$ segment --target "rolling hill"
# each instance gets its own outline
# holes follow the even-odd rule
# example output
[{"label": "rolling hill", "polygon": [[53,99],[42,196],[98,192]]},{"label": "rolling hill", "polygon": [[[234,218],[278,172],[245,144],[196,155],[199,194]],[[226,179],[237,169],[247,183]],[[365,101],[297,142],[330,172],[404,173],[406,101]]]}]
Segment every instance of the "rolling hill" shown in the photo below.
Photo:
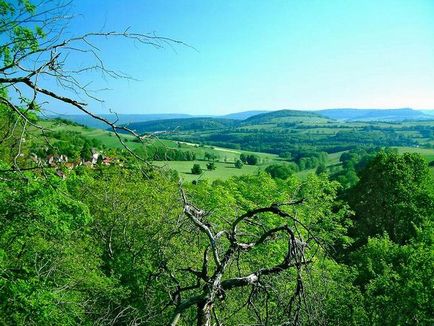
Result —
[{"label": "rolling hill", "polygon": [[416,120],[426,120],[433,119],[433,117],[421,111],[414,110],[409,108],[404,108],[400,109],[332,109],[315,111],[326,117],[337,120],[354,121],[393,121]]},{"label": "rolling hill", "polygon": [[243,120],[217,117],[193,117],[185,116],[175,119],[165,119],[128,123],[128,127],[140,133],[164,132],[159,136],[162,138],[191,143],[260,152],[265,152],[284,156],[291,155],[297,155],[301,152],[318,151],[333,153],[355,148],[359,146],[406,146],[410,147],[423,146],[434,146],[433,131],[434,120],[426,117],[433,117],[412,109],[376,110],[337,109],[333,110],[311,111],[287,110],[272,111],[253,115]]},{"label": "rolling hill", "polygon": [[[101,114],[100,116],[110,121],[118,121],[117,124],[128,124],[134,122],[141,122],[158,120],[173,119],[181,119],[194,117],[192,115],[184,114],[120,114],[116,116],[115,114]],[[53,115],[47,115],[46,118],[51,119],[56,118],[60,118],[78,123],[87,127],[104,129],[107,127],[106,124],[91,117],[91,116],[83,114],[70,115],[58,114]]]},{"label": "rolling hill", "polygon": [[244,120],[250,118],[250,117],[265,113],[269,112],[271,111],[258,111],[252,110],[254,111],[246,111],[228,114],[220,117],[222,118],[239,120]]},{"label": "rolling hill", "polygon": [[239,125],[239,123],[237,120],[218,118],[204,117],[206,118],[195,118],[173,119],[160,120],[141,122],[129,123],[128,127],[140,133],[146,132],[175,131],[197,131],[222,129],[232,127]]},{"label": "rolling hill", "polygon": [[[177,170],[185,180],[194,180],[198,177],[189,172],[193,163],[201,164],[203,169],[206,165],[206,153],[211,153],[218,158],[217,171],[206,171],[206,176],[200,176],[211,180],[223,179],[236,175],[257,173],[258,168],[263,169],[270,164],[279,163],[299,157],[307,157],[315,152],[322,151],[328,152],[327,164],[338,164],[338,158],[343,151],[360,146],[395,146],[407,152],[417,152],[423,154],[429,161],[433,160],[433,148],[434,141],[432,137],[433,121],[390,122],[341,122],[325,119],[325,123],[317,123],[318,114],[314,112],[305,113],[297,111],[284,110],[279,112],[271,112],[249,119],[251,129],[246,127],[247,121],[207,118],[174,119],[146,122],[139,125],[148,125],[156,130],[162,127],[166,128],[176,126],[182,123],[184,130],[178,129],[171,133],[164,134],[147,145],[161,147],[169,151],[179,151],[195,153],[196,161],[179,161],[168,159],[154,163]],[[66,124],[61,120],[48,120],[42,125],[52,131],[77,132],[88,138],[94,138],[107,148],[123,149],[122,145],[111,131],[90,128],[72,124]],[[261,163],[257,166],[246,166],[243,170],[235,169],[233,165],[242,153],[256,155]],[[134,152],[144,147],[130,135],[124,134],[122,139]],[[267,123],[269,128],[256,128]],[[314,170],[307,168],[301,175]],[[287,121],[299,121],[293,125]],[[424,148],[418,144],[424,144],[429,146]]]},{"label": "rolling hill", "polygon": [[326,119],[318,113],[310,111],[290,110],[280,110],[278,111],[273,111],[255,115],[249,118],[245,119],[242,123],[242,125],[272,124],[284,123],[289,122],[304,122],[308,121],[313,122],[323,122],[329,119]]},{"label": "rolling hill", "polygon": [[[204,119],[233,120],[242,121],[244,125],[255,125],[275,123],[284,123],[305,122],[309,120],[322,123],[329,119],[344,121],[383,121],[428,120],[433,119],[434,111],[419,111],[411,109],[328,109],[326,110],[307,111],[305,110],[283,110],[273,111],[255,110],[240,112],[219,116],[199,116],[187,114],[120,114],[116,116],[115,114],[102,114],[101,116],[111,121],[118,120],[118,124],[124,125],[128,124],[138,128],[143,123],[144,128],[148,129],[149,125],[144,122],[152,121],[152,125],[155,121],[166,120],[197,119]],[[75,122],[93,128],[106,128],[105,124],[86,115],[82,114],[72,115],[57,114],[55,115],[47,115],[47,119],[56,118],[61,118]],[[207,130],[209,124],[205,122]],[[173,125],[170,121],[168,125]],[[183,123],[179,122],[181,127]]]},{"label": "rolling hill", "polygon": [[207,117],[205,118],[197,118],[171,119],[129,123],[128,127],[140,133],[145,132],[168,131],[197,131],[216,130],[226,128],[246,127],[255,128],[265,125],[271,127],[284,126],[284,124],[311,123],[309,124],[324,123],[331,121],[315,112],[290,110],[282,110],[263,113],[251,116],[244,120],[240,120],[224,118]]},{"label": "rolling hill", "polygon": [[152,121],[130,124],[129,127],[141,133],[160,131],[169,131],[161,137],[182,141],[196,143],[283,155],[296,155],[302,151],[324,151],[330,153],[342,151],[361,146],[431,146],[434,119],[426,119],[424,114],[410,109],[398,110],[364,110],[360,112],[352,110],[343,109],[337,110],[325,111],[340,119],[333,119],[325,116],[323,112],[311,111],[284,110],[267,112],[252,116],[244,120],[240,120],[216,118],[193,118]]},{"label": "rolling hill", "polygon": [[422,113],[432,116],[434,116],[434,110],[421,110]]}]

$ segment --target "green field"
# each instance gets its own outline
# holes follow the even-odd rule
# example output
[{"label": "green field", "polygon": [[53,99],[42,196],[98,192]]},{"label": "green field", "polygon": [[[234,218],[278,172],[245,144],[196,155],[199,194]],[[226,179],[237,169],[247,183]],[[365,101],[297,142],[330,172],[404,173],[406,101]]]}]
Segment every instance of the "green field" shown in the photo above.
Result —
[{"label": "green field", "polygon": [[[266,165],[259,166],[255,166],[245,165],[240,169],[234,167],[234,164],[221,162],[215,162],[216,169],[212,171],[208,171],[206,168],[207,161],[154,161],[153,164],[163,168],[176,170],[184,181],[202,180],[207,179],[205,180],[213,181],[219,179],[223,180],[235,176],[248,175],[257,174],[260,170],[265,168]],[[195,175],[191,173],[191,169],[194,163],[200,164],[201,168],[203,169],[203,173],[200,175]]]},{"label": "green field", "polygon": [[[189,181],[205,179],[213,181],[219,179],[227,179],[233,176],[250,175],[257,174],[259,170],[264,170],[268,165],[284,161],[275,154],[262,153],[232,149],[220,147],[204,145],[200,146],[197,144],[173,141],[171,140],[154,138],[147,143],[150,144],[157,144],[169,148],[194,152],[198,159],[195,161],[154,161],[153,165],[168,169],[176,170],[185,181]],[[50,121],[43,121],[42,125],[50,131],[68,131],[79,132],[84,136],[90,138],[95,138],[108,148],[115,148],[119,149],[123,147],[114,133],[110,131],[79,126],[62,124]],[[259,158],[258,165],[253,166],[247,165],[243,165],[242,169],[235,168],[233,163],[239,159],[241,153],[248,154],[254,154]],[[141,147],[145,145],[132,141],[136,138],[131,135],[122,134],[121,137],[127,146],[133,150]],[[206,153],[211,153],[217,156],[216,169],[210,172],[205,168],[208,161],[204,159]],[[191,173],[191,169],[194,163],[199,163],[203,170],[202,175],[195,175]]]},{"label": "green field", "polygon": [[[238,159],[241,153],[248,154],[253,154],[259,157],[260,161],[260,164],[268,164],[281,160],[277,155],[273,154],[255,152],[225,148],[221,147],[204,145],[200,146],[198,144],[181,142],[153,137],[147,144],[158,144],[166,147],[194,152],[199,159],[204,158],[205,153],[212,153],[218,156],[219,161],[234,162]],[[105,130],[71,125],[67,125],[50,121],[42,121],[41,125],[51,131],[68,131],[79,132],[85,137],[98,139],[102,144],[109,148],[123,148],[123,146],[113,132]],[[141,143],[134,142],[135,138],[134,136],[127,134],[121,134],[121,138],[125,142],[127,146],[134,150],[143,146]]]},{"label": "green field", "polygon": [[174,148],[191,151],[195,153],[198,158],[204,158],[206,152],[211,153],[217,155],[219,161],[224,162],[234,162],[239,159],[241,153],[252,154],[256,155],[259,159],[259,164],[265,164],[267,165],[278,161],[282,161],[282,159],[278,157],[278,155],[266,153],[246,151],[242,150],[226,148],[216,146],[204,145],[200,146],[197,144],[192,143],[180,142],[169,140],[163,139],[159,139],[154,141],[159,143],[169,148]]},{"label": "green field", "polygon": [[429,162],[434,161],[434,149],[423,148],[415,147],[399,147],[397,148],[399,153],[417,153],[421,155],[423,157]]},{"label": "green field", "polygon": [[[89,138],[93,138],[97,139],[108,148],[123,148],[123,145],[119,141],[119,140],[114,133],[106,130],[78,126],[62,124],[55,121],[41,121],[40,125],[50,131],[67,131],[80,132],[84,136]],[[131,135],[121,135],[122,139],[126,142],[131,149],[135,149],[141,147],[142,145],[138,143],[133,142],[135,137]]]},{"label": "green field", "polygon": [[[225,179],[236,176],[257,174],[259,170],[263,170],[269,165],[275,163],[283,163],[284,161],[275,154],[264,153],[240,150],[208,145],[202,145],[165,139],[153,138],[148,144],[159,144],[168,148],[176,149],[194,152],[198,159],[195,161],[154,161],[153,164],[160,167],[176,170],[185,181],[189,181],[205,179],[212,181],[219,179]],[[48,121],[43,121],[42,125],[48,129],[54,131],[73,131],[82,133],[86,137],[98,139],[104,145],[109,148],[124,148],[114,133],[106,130],[71,125],[67,125],[56,122]],[[430,149],[417,147],[396,147],[400,153],[419,153],[429,162],[434,160],[434,149]],[[245,165],[240,169],[235,168],[233,163],[238,159],[242,153],[247,154],[253,154],[259,157],[258,165],[253,166]],[[212,153],[217,156],[216,169],[209,172],[206,168],[207,161],[204,159],[205,153]],[[121,138],[132,150],[140,148],[142,144],[132,141],[136,138],[131,135],[122,134]],[[328,155],[327,162],[327,166],[339,164],[339,158],[343,152],[337,152]],[[200,164],[204,172],[200,175],[195,175],[191,173],[191,169],[194,163]],[[311,173],[315,173],[315,169],[310,169],[296,173],[302,178]],[[434,176],[434,166],[430,170]]]},{"label": "green field", "polygon": [[362,146],[382,147],[399,146],[428,146],[434,142],[434,136],[432,132],[434,124],[433,120],[397,121],[342,121],[316,116],[309,112],[281,110],[255,116],[245,120],[223,124],[220,120],[208,120],[204,125],[199,118],[160,121],[156,122],[148,121],[144,123],[137,122],[131,125],[141,132],[148,132],[168,130],[176,130],[176,132],[162,134],[161,138],[223,147],[240,148],[245,150],[284,154],[290,153],[295,154],[303,149],[319,152],[332,152],[345,150]]}]

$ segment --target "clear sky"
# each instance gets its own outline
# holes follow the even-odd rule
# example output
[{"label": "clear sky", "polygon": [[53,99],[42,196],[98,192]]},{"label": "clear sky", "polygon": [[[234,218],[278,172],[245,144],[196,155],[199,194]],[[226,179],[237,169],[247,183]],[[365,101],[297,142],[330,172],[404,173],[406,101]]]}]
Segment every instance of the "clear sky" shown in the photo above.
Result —
[{"label": "clear sky", "polygon": [[95,81],[96,85],[112,89],[99,95],[106,99],[106,104],[93,106],[94,111],[112,108],[119,113],[167,113],[222,114],[246,110],[311,109],[352,107],[359,108],[386,108],[409,107],[420,109],[434,108],[434,0],[233,0],[197,1],[177,0],[107,0],[103,1],[74,0],[73,12],[80,15],[71,24],[70,31],[75,34],[95,30],[122,30],[130,26],[132,31],[150,32],[184,41],[197,50],[178,45],[161,49],[115,41],[101,44],[102,56],[108,66],[121,70],[135,77],[140,81]]}]

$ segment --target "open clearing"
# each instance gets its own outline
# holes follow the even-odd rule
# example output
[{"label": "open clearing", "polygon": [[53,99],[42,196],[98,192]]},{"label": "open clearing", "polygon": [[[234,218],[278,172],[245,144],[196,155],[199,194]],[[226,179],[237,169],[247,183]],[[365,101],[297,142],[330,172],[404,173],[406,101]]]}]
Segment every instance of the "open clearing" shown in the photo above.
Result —
[{"label": "open clearing", "polygon": [[434,149],[425,148],[413,147],[397,147],[399,153],[417,153],[421,155],[423,157],[429,162],[434,161]]},{"label": "open clearing", "polygon": [[[267,166],[255,166],[245,165],[240,169],[234,167],[234,164],[230,163],[219,162],[215,162],[216,168],[215,170],[209,171],[205,168],[208,161],[200,161],[154,161],[153,164],[164,168],[176,170],[184,181],[202,180],[207,179],[205,180],[213,181],[218,179],[223,180],[236,176],[257,174],[260,170],[265,168]],[[195,175],[191,173],[191,169],[194,164],[199,164],[204,172],[200,175]]]}]

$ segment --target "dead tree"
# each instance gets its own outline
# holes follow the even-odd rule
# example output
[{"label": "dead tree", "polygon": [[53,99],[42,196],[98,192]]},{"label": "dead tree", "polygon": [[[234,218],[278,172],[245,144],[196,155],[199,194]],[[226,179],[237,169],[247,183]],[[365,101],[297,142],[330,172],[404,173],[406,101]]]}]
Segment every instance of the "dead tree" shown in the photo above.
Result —
[{"label": "dead tree", "polygon": [[[282,204],[276,204],[251,210],[233,219],[228,228],[217,232],[208,220],[205,212],[189,202],[183,189],[180,190],[185,215],[197,230],[206,237],[208,245],[204,248],[202,265],[198,268],[189,267],[182,270],[196,278],[194,283],[182,286],[172,273],[171,276],[177,284],[176,290],[171,295],[174,306],[174,314],[170,325],[175,326],[188,309],[196,309],[196,317],[197,325],[204,325],[209,326],[217,317],[214,310],[214,303],[224,299],[227,293],[236,288],[251,288],[255,290],[261,290],[263,280],[270,276],[277,275],[293,267],[297,272],[296,288],[289,304],[300,305],[303,293],[302,268],[312,261],[306,258],[304,251],[307,245],[296,230],[292,228],[289,224],[305,227],[300,221],[281,208],[285,206],[291,206],[303,204],[303,200],[298,200]],[[283,259],[277,264],[273,266],[260,268],[240,277],[227,277],[226,273],[229,265],[235,261],[242,259],[241,255],[276,239],[279,236],[283,237],[287,244]],[[243,233],[240,229],[243,224],[250,223],[261,223],[261,217],[267,213],[281,218],[283,224],[279,226],[263,230],[255,240],[243,243]],[[297,324],[299,307],[295,307],[296,315],[293,323]],[[196,294],[190,294],[193,289]]]}]

